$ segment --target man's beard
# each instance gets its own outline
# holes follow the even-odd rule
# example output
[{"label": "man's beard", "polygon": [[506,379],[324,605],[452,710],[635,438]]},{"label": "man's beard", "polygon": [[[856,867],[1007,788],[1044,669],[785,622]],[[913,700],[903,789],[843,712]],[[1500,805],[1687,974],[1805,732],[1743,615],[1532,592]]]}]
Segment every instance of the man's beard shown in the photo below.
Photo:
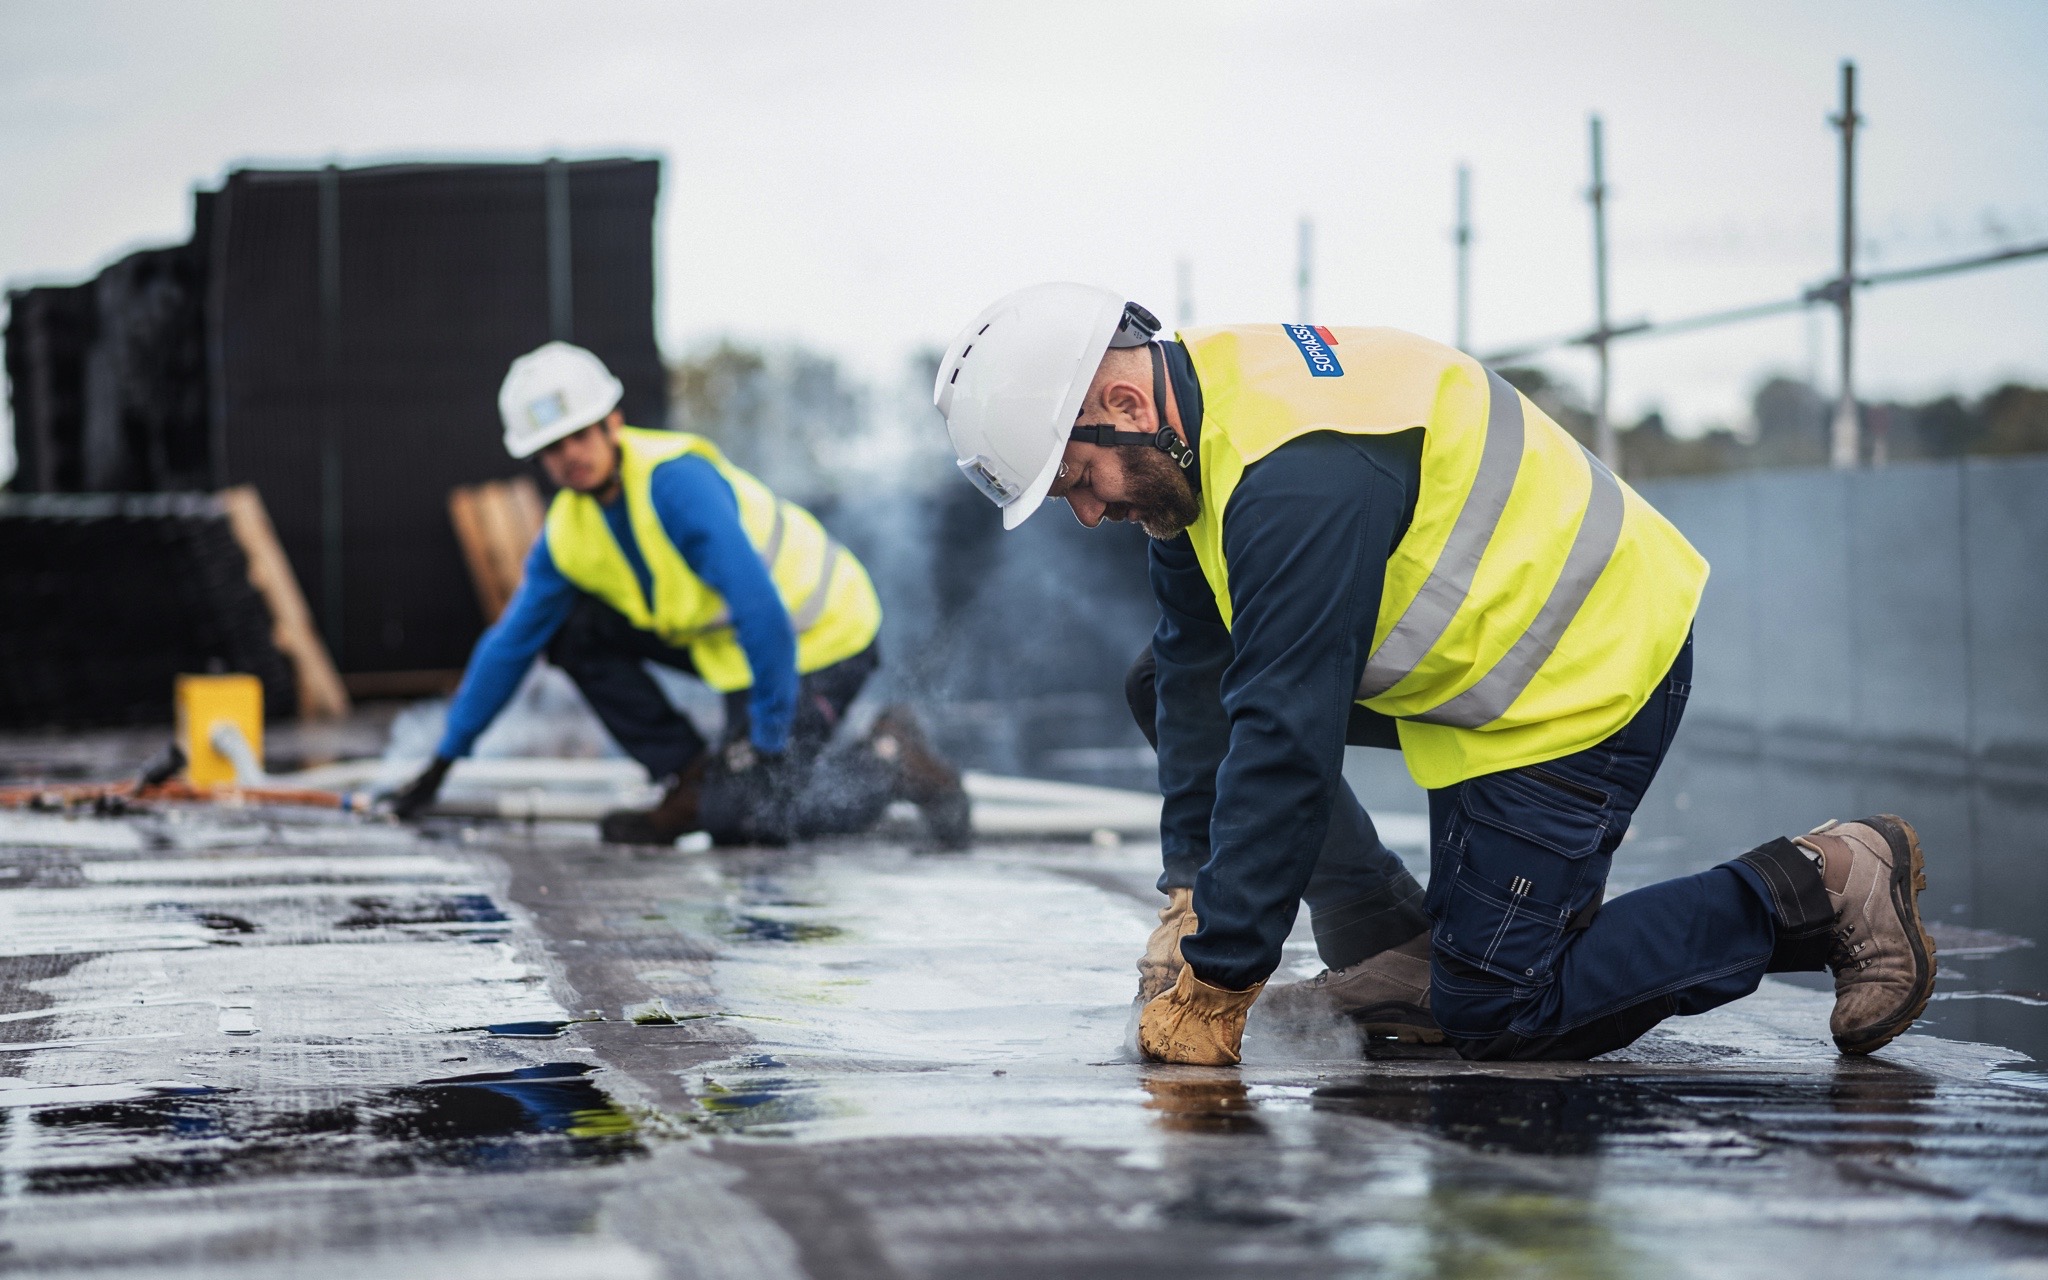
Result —
[{"label": "man's beard", "polygon": [[1201,514],[1200,503],[1189,482],[1178,466],[1162,452],[1147,448],[1133,448],[1126,451],[1124,473],[1130,499],[1122,505],[1127,509],[1126,518],[1135,522],[1154,540],[1169,541],[1179,537]]}]

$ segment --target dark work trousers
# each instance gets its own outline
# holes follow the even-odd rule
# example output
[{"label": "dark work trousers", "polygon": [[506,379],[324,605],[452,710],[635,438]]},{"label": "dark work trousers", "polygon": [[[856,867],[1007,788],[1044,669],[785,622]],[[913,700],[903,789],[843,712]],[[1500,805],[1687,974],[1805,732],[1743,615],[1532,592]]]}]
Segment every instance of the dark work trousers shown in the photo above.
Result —
[{"label": "dark work trousers", "polygon": [[1475,778],[1429,794],[1433,856],[1427,908],[1433,921],[1432,1010],[1454,1046],[1468,1058],[1585,1059],[1625,1046],[1668,1016],[1703,1012],[1753,992],[1767,971],[1822,968],[1831,913],[1818,872],[1789,842],[1781,839],[1703,872],[1655,884],[1602,903],[1611,861],[1678,728],[1690,690],[1692,643],[1690,637],[1650,700],[1626,726],[1594,747],[1554,760]]},{"label": "dark work trousers", "polygon": [[[568,674],[618,744],[657,780],[677,775],[707,751],[707,742],[694,723],[669,702],[643,664],[650,661],[696,676],[690,653],[630,624],[625,617],[593,596],[583,595],[549,644],[547,658]],[[876,822],[896,791],[895,772],[858,743],[831,748],[831,740],[848,707],[880,663],[876,646],[802,677],[787,751],[798,778],[796,832],[797,836],[860,831]],[[749,689],[725,693],[726,743],[749,736]]]},{"label": "dark work trousers", "polygon": [[[1422,888],[1395,854],[1383,845],[1370,818],[1347,784],[1339,779],[1333,798],[1330,823],[1302,900],[1308,905],[1318,953],[1326,967],[1340,969],[1414,938],[1429,929]],[[1126,674],[1126,692],[1132,715],[1156,750],[1156,663],[1149,644]],[[1356,745],[1393,745],[1388,724],[1370,725],[1365,717],[1354,717],[1353,731],[1346,737]],[[1169,884],[1162,880],[1162,888],[1193,886]]]}]

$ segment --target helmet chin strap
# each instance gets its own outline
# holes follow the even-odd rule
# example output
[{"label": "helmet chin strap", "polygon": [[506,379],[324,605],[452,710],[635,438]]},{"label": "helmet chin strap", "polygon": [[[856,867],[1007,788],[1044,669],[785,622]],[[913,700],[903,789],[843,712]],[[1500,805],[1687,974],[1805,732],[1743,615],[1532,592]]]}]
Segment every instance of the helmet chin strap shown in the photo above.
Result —
[{"label": "helmet chin strap", "polygon": [[1151,358],[1154,405],[1162,423],[1155,432],[1123,431],[1110,424],[1086,424],[1073,426],[1069,440],[1101,446],[1152,447],[1166,453],[1192,488],[1199,492],[1201,479],[1195,465],[1197,455],[1164,420],[1166,401],[1166,370],[1164,357],[1158,343],[1146,343]]}]

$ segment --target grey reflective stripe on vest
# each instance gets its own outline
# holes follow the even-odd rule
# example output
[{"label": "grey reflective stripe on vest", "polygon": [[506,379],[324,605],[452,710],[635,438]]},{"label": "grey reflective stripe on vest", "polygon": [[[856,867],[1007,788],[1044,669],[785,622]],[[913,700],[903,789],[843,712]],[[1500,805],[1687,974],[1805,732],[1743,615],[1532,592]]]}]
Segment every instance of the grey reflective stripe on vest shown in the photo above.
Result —
[{"label": "grey reflective stripe on vest", "polygon": [[[808,629],[823,612],[826,593],[843,548],[828,536],[825,552],[825,566],[818,589],[792,616],[792,630],[799,634]],[[785,537],[787,522],[787,502],[778,498],[775,504],[775,514],[769,537],[758,553],[772,580],[775,565]],[[699,636],[732,627],[729,607],[722,607],[716,615],[689,634]]]},{"label": "grey reflective stripe on vest", "polygon": [[1591,473],[1591,490],[1582,519],[1560,574],[1538,614],[1501,660],[1471,688],[1429,711],[1408,718],[1432,724],[1475,729],[1502,717],[1526,688],[1551,654],[1606,568],[1618,544],[1625,512],[1622,488],[1611,472],[1588,452],[1584,454]]},{"label": "grey reflective stripe on vest", "polygon": [[827,606],[831,584],[842,559],[848,554],[843,546],[827,535],[823,565],[817,584],[808,598],[791,616],[792,631],[800,635],[820,620]]},{"label": "grey reflective stripe on vest", "polygon": [[1488,370],[1489,401],[1484,443],[1477,471],[1450,534],[1428,578],[1367,663],[1356,697],[1361,701],[1383,694],[1409,675],[1440,640],[1468,596],[1475,572],[1511,495],[1523,453],[1524,423],[1519,394],[1503,378]]},{"label": "grey reflective stripe on vest", "polygon": [[775,512],[774,521],[769,538],[759,554],[765,565],[769,568],[771,575],[785,536],[787,502],[778,498],[775,503]]}]

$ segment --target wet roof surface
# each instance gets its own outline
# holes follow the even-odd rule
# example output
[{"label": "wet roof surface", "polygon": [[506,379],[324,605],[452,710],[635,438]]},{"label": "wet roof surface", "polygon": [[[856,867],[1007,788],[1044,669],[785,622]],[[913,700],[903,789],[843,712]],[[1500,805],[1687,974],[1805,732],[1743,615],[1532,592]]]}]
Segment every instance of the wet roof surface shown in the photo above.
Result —
[{"label": "wet roof surface", "polygon": [[[1916,1034],[1871,1059],[1840,1059],[1825,1040],[1826,995],[1780,983],[1594,1064],[1475,1066],[1436,1051],[1360,1045],[1338,1028],[1281,1028],[1254,1014],[1240,1071],[1141,1065],[1127,1051],[1135,959],[1152,921],[1155,848],[1014,843],[931,857],[879,839],[713,856],[598,846],[583,826],[403,828],[305,812],[184,810],[115,820],[0,814],[0,1269],[30,1274],[597,1277],[1307,1276],[2036,1275],[2048,1251],[2048,1102],[2014,1052]],[[1315,968],[1305,938],[1290,951],[1299,972]]]}]

